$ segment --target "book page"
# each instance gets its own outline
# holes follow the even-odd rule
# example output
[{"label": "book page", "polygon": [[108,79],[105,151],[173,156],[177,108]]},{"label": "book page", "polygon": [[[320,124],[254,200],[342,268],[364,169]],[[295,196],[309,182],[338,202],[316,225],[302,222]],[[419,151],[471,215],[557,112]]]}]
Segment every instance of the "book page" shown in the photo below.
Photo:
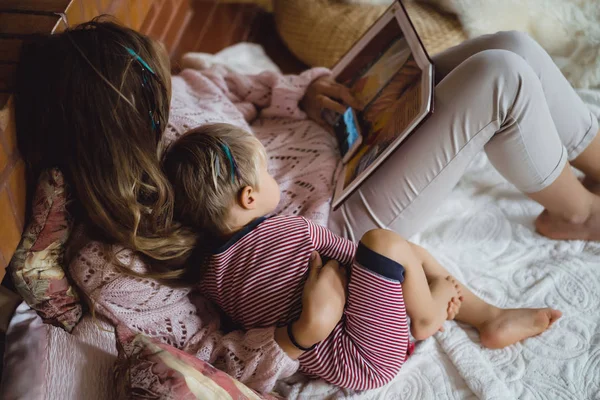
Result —
[{"label": "book page", "polygon": [[351,89],[353,96],[365,106],[363,110],[356,113],[362,136],[362,143],[358,150],[347,163],[343,178],[345,188],[375,161],[413,121],[422,109],[421,81],[423,72],[419,67],[397,22],[393,17],[390,22],[378,32],[351,62],[338,75],[337,80]]}]

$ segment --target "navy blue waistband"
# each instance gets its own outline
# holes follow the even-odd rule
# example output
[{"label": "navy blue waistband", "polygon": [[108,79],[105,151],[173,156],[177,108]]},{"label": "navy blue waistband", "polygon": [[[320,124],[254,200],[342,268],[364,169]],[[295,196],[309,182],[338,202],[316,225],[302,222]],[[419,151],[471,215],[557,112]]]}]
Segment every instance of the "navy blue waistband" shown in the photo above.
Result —
[{"label": "navy blue waistband", "polygon": [[370,249],[362,243],[359,243],[355,258],[356,262],[373,272],[389,279],[395,280],[401,283],[404,281],[405,268],[401,264],[382,255]]}]

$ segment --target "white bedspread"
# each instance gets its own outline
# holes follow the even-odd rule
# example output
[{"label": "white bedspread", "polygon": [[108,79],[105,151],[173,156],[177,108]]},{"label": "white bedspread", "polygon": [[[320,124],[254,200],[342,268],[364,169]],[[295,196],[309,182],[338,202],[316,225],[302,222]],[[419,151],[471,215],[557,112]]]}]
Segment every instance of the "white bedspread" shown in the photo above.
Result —
[{"label": "white bedspread", "polygon": [[[453,322],[446,322],[446,331],[421,343],[393,382],[381,389],[353,395],[317,382],[296,385],[288,389],[290,398],[422,399],[547,399],[600,400],[600,243],[551,241],[535,233],[533,223],[542,208],[512,187],[491,167],[485,155],[480,154],[449,198],[435,213],[426,231],[411,239],[426,248],[470,288],[489,302],[502,307],[553,307],[562,310],[565,315],[546,333],[505,349],[492,351],[481,348],[475,330]],[[596,115],[600,118],[600,90],[580,90],[580,94]]]}]

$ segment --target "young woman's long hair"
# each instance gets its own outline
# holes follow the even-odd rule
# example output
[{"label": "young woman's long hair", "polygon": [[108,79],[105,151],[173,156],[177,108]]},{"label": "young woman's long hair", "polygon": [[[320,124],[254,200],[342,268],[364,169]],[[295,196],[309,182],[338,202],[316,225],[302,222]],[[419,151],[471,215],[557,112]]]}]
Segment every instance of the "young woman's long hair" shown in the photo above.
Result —
[{"label": "young woman's long hair", "polygon": [[174,201],[171,186],[160,168],[161,136],[167,124],[170,98],[170,73],[167,54],[157,43],[137,32],[101,17],[59,34],[34,38],[23,46],[17,73],[15,104],[19,150],[26,161],[30,176],[36,176],[42,169],[57,166],[63,171],[74,192],[81,216],[97,237],[107,243],[120,244],[138,252],[154,261],[151,265],[178,264],[190,254],[195,242],[195,235],[172,219]]}]

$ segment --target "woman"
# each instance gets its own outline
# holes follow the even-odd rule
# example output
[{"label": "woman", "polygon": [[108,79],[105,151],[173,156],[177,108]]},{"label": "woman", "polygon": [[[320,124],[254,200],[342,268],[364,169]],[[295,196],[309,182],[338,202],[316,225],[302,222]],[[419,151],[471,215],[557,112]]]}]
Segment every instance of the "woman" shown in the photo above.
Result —
[{"label": "woman", "polygon": [[[314,69],[296,77],[283,77],[269,72],[250,78],[217,69],[205,72],[187,71],[169,81],[167,54],[148,38],[112,24],[96,22],[40,41],[23,49],[16,106],[19,137],[24,156],[35,170],[58,164],[71,182],[80,207],[77,215],[91,238],[69,266],[74,279],[100,312],[120,324],[167,342],[213,363],[257,390],[268,391],[276,380],[290,375],[298,367],[293,359],[303,354],[290,343],[284,328],[222,334],[215,311],[189,288],[177,289],[162,284],[151,277],[165,278],[180,274],[175,266],[188,256],[195,241],[186,229],[171,220],[173,199],[170,188],[157,165],[164,144],[191,128],[209,122],[229,122],[245,127],[259,115],[266,117],[251,127],[269,151],[271,167],[283,190],[279,212],[299,213],[354,240],[373,227],[392,229],[407,237],[423,228],[427,217],[450,191],[474,155],[482,148],[505,177],[546,208],[535,224],[541,233],[554,238],[599,240],[597,221],[600,199],[582,186],[569,169],[568,158],[591,179],[600,181],[598,125],[548,56],[532,39],[520,33],[503,33],[472,40],[438,55],[435,60],[438,76],[435,113],[341,209],[329,215],[333,173],[339,159],[333,139],[303,114],[318,122],[322,108],[340,109],[342,103],[357,106],[346,90],[329,79],[324,69]],[[478,328],[484,347],[502,347],[544,331],[561,313],[548,309],[500,309],[484,302],[463,286],[463,302],[456,318]],[[338,321],[343,302],[343,277],[333,263],[310,276],[304,293],[302,317],[294,326],[294,335],[306,346],[324,339]],[[332,314],[313,312],[325,303],[323,285],[337,288],[338,297],[329,304]],[[114,255],[115,248],[107,250],[106,242],[130,249]],[[440,265],[431,274],[449,275]]]}]

